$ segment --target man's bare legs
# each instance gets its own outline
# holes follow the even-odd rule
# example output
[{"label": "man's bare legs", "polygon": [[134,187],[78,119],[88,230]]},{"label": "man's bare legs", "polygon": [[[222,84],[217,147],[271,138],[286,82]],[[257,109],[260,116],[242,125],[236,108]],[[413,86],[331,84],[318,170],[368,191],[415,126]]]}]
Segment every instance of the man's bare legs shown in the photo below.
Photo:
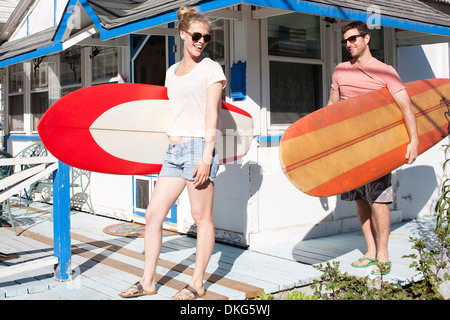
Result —
[{"label": "man's bare legs", "polygon": [[[384,263],[389,262],[388,245],[388,241],[390,230],[390,210],[386,203],[371,203],[366,200],[362,199],[355,201],[359,219],[368,249],[363,258],[368,258],[373,260],[378,259],[379,261]],[[358,266],[363,266],[369,264],[369,260],[358,261],[358,260],[353,263]]]}]

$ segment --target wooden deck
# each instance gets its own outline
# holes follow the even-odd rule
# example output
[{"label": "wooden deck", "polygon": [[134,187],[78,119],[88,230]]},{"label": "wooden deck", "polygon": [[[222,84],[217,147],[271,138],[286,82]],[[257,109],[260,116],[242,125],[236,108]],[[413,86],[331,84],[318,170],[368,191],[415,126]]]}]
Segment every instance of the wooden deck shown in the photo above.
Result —
[{"label": "wooden deck", "polygon": [[[143,238],[128,238],[111,235],[103,232],[103,228],[120,221],[105,217],[74,211],[71,215],[72,259],[73,279],[67,282],[57,282],[53,276],[53,268],[49,266],[7,277],[0,278],[0,299],[57,300],[109,300],[122,299],[118,293],[140,279],[143,271]],[[350,263],[360,257],[365,249],[364,239],[359,232],[303,241],[297,244],[274,246],[254,251],[246,250],[223,244],[217,242],[205,275],[207,294],[205,300],[241,300],[254,297],[263,291],[271,293],[308,285],[315,279],[319,279],[321,273],[312,267],[312,264],[333,260],[341,261],[341,270],[356,275],[367,275],[367,270],[351,268]],[[28,263],[53,256],[53,227],[51,206],[41,203],[34,203],[31,211],[26,216],[23,210],[16,208],[13,213],[20,235],[16,237],[11,228],[0,228],[0,253],[19,253],[19,258],[0,263],[0,275],[3,267]],[[189,281],[194,267],[196,239],[183,235],[163,236],[163,245],[157,270],[158,277],[157,294],[152,296],[144,296],[136,299],[168,300]],[[384,277],[390,281],[405,283],[413,279],[416,272],[409,268],[409,261],[400,257],[411,252],[411,244],[408,240],[410,234],[424,235],[433,228],[434,218],[423,218],[391,227],[390,252],[393,265],[391,275]]]}]

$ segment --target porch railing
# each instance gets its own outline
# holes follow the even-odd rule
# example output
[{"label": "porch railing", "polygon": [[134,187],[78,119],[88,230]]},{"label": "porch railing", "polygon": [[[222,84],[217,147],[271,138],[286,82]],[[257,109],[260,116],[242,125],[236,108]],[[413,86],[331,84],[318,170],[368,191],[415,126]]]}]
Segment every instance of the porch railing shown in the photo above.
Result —
[{"label": "porch railing", "polygon": [[59,161],[54,156],[46,156],[42,157],[14,158],[6,158],[0,159],[0,166],[35,165],[27,169],[0,180],[0,203],[6,200],[49,174],[53,173],[53,222],[54,244],[54,256],[6,267],[0,269],[0,278],[52,265],[55,265],[55,276],[57,280],[65,281],[70,279],[71,275],[70,228],[70,185],[69,166]]}]

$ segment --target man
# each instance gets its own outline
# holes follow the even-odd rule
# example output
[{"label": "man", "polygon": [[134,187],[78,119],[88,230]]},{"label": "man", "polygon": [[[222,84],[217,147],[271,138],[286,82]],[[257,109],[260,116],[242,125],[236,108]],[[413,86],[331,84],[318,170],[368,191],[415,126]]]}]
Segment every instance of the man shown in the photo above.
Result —
[{"label": "man", "polygon": [[[418,153],[418,141],[416,120],[409,96],[398,74],[394,68],[378,60],[372,56],[369,45],[371,38],[370,31],[365,23],[355,21],[341,27],[344,39],[341,43],[347,48],[353,59],[338,65],[333,74],[333,81],[328,105],[333,104],[348,98],[385,87],[389,90],[400,109],[410,138],[405,157],[408,164],[413,163]],[[390,272],[391,265],[388,250],[388,240],[390,229],[390,211],[388,206],[393,200],[391,181],[391,173],[352,191],[342,194],[341,199],[349,201],[355,201],[359,218],[367,246],[367,253],[351,265],[357,268],[364,268],[372,266],[372,274],[386,274]],[[382,266],[382,271],[378,266]]]}]

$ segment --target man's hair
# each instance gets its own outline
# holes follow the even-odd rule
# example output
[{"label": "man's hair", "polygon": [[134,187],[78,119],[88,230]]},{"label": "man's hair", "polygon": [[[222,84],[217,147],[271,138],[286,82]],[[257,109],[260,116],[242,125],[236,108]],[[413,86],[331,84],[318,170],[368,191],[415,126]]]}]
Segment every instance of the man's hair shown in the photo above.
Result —
[{"label": "man's hair", "polygon": [[342,26],[341,29],[342,34],[346,33],[348,30],[356,28],[361,35],[369,34],[370,36],[370,30],[367,25],[366,23],[359,21],[354,21]]},{"label": "man's hair", "polygon": [[[360,35],[371,35],[370,30],[367,25],[366,23],[359,21],[353,21],[343,26],[342,25],[341,30],[343,36],[348,30],[353,29],[357,29]],[[371,40],[370,42],[369,40],[369,46],[370,44]]]}]

